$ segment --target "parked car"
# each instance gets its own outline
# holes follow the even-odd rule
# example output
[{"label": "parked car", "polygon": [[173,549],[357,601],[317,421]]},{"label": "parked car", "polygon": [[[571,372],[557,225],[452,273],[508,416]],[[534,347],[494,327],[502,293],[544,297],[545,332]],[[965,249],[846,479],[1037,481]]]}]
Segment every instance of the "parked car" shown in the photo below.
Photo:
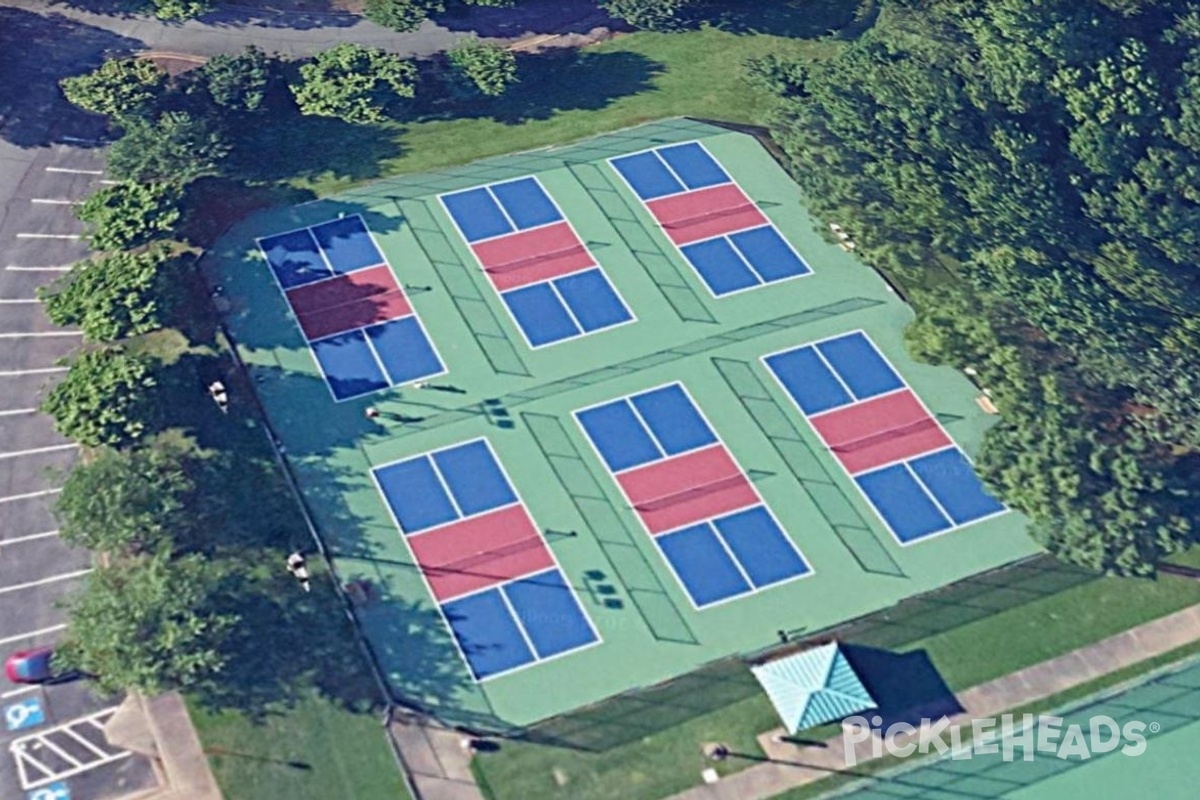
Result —
[{"label": "parked car", "polygon": [[53,669],[52,660],[55,650],[53,646],[41,647],[15,651],[6,658],[4,664],[4,672],[9,681],[16,683],[25,683],[29,684],[42,683],[62,676]]}]

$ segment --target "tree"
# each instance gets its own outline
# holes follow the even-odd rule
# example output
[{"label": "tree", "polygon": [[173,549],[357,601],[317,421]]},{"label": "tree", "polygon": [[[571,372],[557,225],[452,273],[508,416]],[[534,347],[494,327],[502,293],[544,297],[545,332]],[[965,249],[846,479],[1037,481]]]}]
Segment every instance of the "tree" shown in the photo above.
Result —
[{"label": "tree", "polygon": [[79,325],[87,341],[107,342],[142,334],[161,328],[168,282],[165,278],[175,263],[165,248],[155,248],[142,253],[116,252],[96,259],[76,263],[65,277],[48,287],[38,290],[38,297],[44,302],[47,315],[55,324],[62,326]]},{"label": "tree", "polygon": [[412,98],[415,93],[416,67],[410,62],[378,49],[349,43],[343,43],[320,53],[300,68],[301,83],[290,87],[303,114],[337,117],[353,123],[367,123],[383,121],[388,104],[400,98]]},{"label": "tree", "polygon": [[182,184],[200,176],[214,173],[232,148],[212,121],[181,111],[163,113],[156,121],[132,120],[125,123],[125,134],[110,147],[108,158],[109,171],[117,180],[137,182],[170,181]]},{"label": "tree", "polygon": [[155,362],[147,356],[133,354],[118,345],[83,351],[72,361],[64,379],[51,390],[41,405],[41,410],[54,418],[56,428],[64,435],[90,447],[103,445],[120,446],[130,443],[145,433],[150,407],[146,392],[157,383],[151,369]]},{"label": "tree", "polygon": [[164,92],[168,82],[168,76],[151,61],[142,59],[119,59],[105,61],[100,67],[87,74],[61,79],[60,85],[66,98],[75,105],[85,110],[122,120],[145,115]]},{"label": "tree", "polygon": [[181,192],[175,183],[163,182],[143,184],[127,182],[105,188],[90,196],[76,211],[77,217],[90,226],[88,237],[91,248],[99,250],[118,250],[133,247],[170,232],[181,216],[180,202]]},{"label": "tree", "polygon": [[209,0],[150,0],[154,15],[159,19],[170,21],[181,21],[198,17],[212,8],[214,4]]},{"label": "tree", "polygon": [[633,26],[650,30],[664,30],[672,28],[679,23],[679,13],[692,4],[692,0],[604,0],[601,4],[606,11],[613,16],[624,20]]},{"label": "tree", "polygon": [[115,556],[123,556],[158,550],[170,543],[177,529],[187,526],[191,515],[188,504],[196,488],[187,472],[184,454],[179,448],[166,446],[152,446],[123,451],[107,448],[99,449],[71,470],[56,503],[55,512],[60,524],[60,536],[66,543]]},{"label": "tree", "polygon": [[266,96],[272,74],[272,59],[259,48],[250,45],[239,55],[222,54],[212,57],[196,72],[199,82],[218,106],[235,111],[254,111],[260,108]]},{"label": "tree", "polygon": [[473,41],[458,46],[450,50],[447,55],[448,61],[458,77],[460,85],[468,86],[470,91],[489,96],[498,96],[504,93],[510,85],[517,81],[517,63],[515,54],[506,48],[495,44]]},{"label": "tree", "polygon": [[55,656],[62,666],[94,676],[94,683],[102,692],[111,693],[134,688],[150,694],[199,686],[215,678],[226,661],[220,644],[238,621],[237,615],[219,610],[224,570],[197,554],[174,559],[166,552],[123,559],[98,567],[89,575],[82,591],[69,598],[69,622],[66,636]]},{"label": "tree", "polygon": [[[989,432],[977,464],[987,483],[1011,505],[1033,518],[1033,533],[1063,559],[1119,574],[1144,574],[1195,536],[1194,521],[1200,513],[1194,467],[1200,430],[1194,363],[1200,336],[1200,190],[1200,78],[1200,9],[1158,0],[1109,0],[1097,3],[1013,0],[911,0],[891,4],[872,29],[831,58],[799,62],[764,58],[750,65],[755,85],[776,95],[771,127],[816,213],[860,232],[857,253],[904,285],[917,286],[918,319],[907,336],[919,356],[972,369],[996,397],[1004,419]],[[953,290],[922,292],[920,286],[950,281]]]},{"label": "tree", "polygon": [[364,8],[364,16],[379,25],[401,32],[408,32],[416,29],[433,13],[438,13],[446,10],[442,0],[366,0]]}]

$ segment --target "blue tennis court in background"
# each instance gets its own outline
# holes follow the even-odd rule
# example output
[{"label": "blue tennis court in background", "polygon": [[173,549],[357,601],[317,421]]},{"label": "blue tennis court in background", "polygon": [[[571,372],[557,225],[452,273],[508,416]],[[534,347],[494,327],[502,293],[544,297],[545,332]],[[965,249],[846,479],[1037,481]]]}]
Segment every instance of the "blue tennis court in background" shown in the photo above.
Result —
[{"label": "blue tennis court in background", "polygon": [[635,193],[714,296],[719,297],[811,273],[810,267],[704,146],[697,142],[666,146],[609,160],[611,164]]},{"label": "blue tennis court in background", "polygon": [[334,398],[341,401],[446,373],[442,360],[361,216],[354,215],[260,239],[258,244],[303,333]]},{"label": "blue tennis court in background", "polygon": [[511,483],[486,439],[478,439],[373,468],[374,479],[475,680],[484,680],[597,643],[600,637],[538,528]]},{"label": "blue tennis court in background", "polygon": [[762,357],[764,363],[899,543],[908,544],[1004,513],[1008,509],[986,491],[966,456],[864,332],[856,331]]},{"label": "blue tennis court in background", "polygon": [[696,608],[704,608],[774,586],[810,573],[809,566],[680,382],[576,411],[575,418]]},{"label": "blue tennis court in background", "polygon": [[529,345],[536,348],[601,331],[633,321],[633,314],[551,197],[536,179],[529,177],[442,195],[440,200]]}]

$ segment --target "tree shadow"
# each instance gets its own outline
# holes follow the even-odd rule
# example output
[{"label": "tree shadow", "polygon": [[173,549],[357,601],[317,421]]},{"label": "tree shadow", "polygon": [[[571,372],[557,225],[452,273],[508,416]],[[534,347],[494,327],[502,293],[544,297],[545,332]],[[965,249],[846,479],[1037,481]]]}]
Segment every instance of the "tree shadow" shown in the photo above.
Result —
[{"label": "tree shadow", "polygon": [[394,128],[372,125],[357,125],[333,118],[300,114],[289,99],[276,96],[267,110],[246,119],[232,130],[234,149],[223,167],[225,172],[249,183],[326,178],[363,181],[383,175],[382,162],[400,157],[404,151],[397,141],[398,131]]},{"label": "tree shadow", "polygon": [[803,39],[811,39],[840,34],[848,29],[857,29],[864,17],[873,18],[875,0],[774,0],[770,3],[759,0],[710,0],[696,6],[684,17],[682,24],[692,28],[704,22],[726,32],[741,34],[765,34]]},{"label": "tree shadow", "polygon": [[129,53],[143,46],[142,42],[72,20],[58,14],[43,15],[11,7],[0,7],[0,96],[0,138],[22,148],[45,146],[65,136],[92,141],[105,133],[105,118],[82,111],[68,103],[57,84],[62,78],[87,72],[108,57]]},{"label": "tree shadow", "polygon": [[[451,100],[445,92],[431,87],[417,97],[412,106],[412,117],[417,121],[471,118],[486,118],[513,125],[532,120],[548,119],[563,111],[604,109],[618,99],[654,89],[653,80],[664,72],[664,65],[640,54],[629,52],[602,53],[571,49],[561,49],[539,54],[517,54],[519,81],[498,97],[478,97],[467,100]],[[437,82],[438,69],[424,75],[424,82]]]},{"label": "tree shadow", "polygon": [[526,0],[513,7],[470,6],[460,2],[451,3],[445,13],[435,15],[433,19],[440,26],[453,31],[471,31],[482,37],[509,38],[533,35],[585,34],[598,27],[624,31],[633,29],[621,20],[611,17],[593,0]]},{"label": "tree shadow", "polygon": [[308,11],[254,7],[247,5],[223,5],[197,18],[201,22],[212,27],[245,28],[272,28],[302,31],[331,28],[349,28],[363,23],[363,19],[357,14],[333,11]]}]

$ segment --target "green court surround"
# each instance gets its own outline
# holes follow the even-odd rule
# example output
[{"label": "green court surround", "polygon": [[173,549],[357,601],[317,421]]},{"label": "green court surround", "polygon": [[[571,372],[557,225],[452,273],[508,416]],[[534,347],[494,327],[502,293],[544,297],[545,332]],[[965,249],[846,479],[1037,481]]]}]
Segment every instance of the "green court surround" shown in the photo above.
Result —
[{"label": "green court surround", "polygon": [[[688,672],[715,659],[768,647],[781,629],[806,635],[1039,551],[1015,512],[905,547],[898,546],[759,362],[760,355],[853,329],[865,330],[968,454],[976,451],[991,420],[973,402],[978,391],[954,369],[917,364],[905,353],[900,335],[913,313],[876,273],[822,237],[806,211],[798,188],[757,140],[748,135],[676,118],[565,146],[497,158],[443,171],[379,181],[326,199],[258,214],[236,225],[214,249],[213,270],[231,306],[226,320],[341,580],[369,579],[380,595],[356,612],[396,699],[425,708],[448,722],[492,730],[513,729]],[[489,439],[603,637],[604,644],[479,684],[473,682],[369,476],[370,467],[483,435]],[[697,613],[570,417],[578,408],[675,380],[682,380],[815,571],[811,576]],[[362,213],[450,370],[429,388],[393,390],[335,405],[255,243],[254,238],[326,220],[343,213]],[[526,345],[435,197],[442,192],[536,173],[639,319],[627,326],[532,351]],[[713,300],[604,159],[660,144],[701,139],[811,265],[813,275]],[[379,419],[366,419],[368,405],[381,410]]]}]

